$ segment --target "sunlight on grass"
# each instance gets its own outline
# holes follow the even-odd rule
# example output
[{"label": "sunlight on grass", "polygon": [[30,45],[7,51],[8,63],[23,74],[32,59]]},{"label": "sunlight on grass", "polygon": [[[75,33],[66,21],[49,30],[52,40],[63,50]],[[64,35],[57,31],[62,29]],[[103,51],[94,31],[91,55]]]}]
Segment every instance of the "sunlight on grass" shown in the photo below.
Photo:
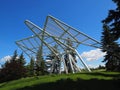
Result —
[{"label": "sunlight on grass", "polygon": [[16,80],[9,82],[1,83],[0,86],[0,90],[15,90],[21,88],[27,87],[31,87],[35,85],[47,83],[54,83],[59,80],[67,80],[68,78],[74,81],[79,80],[77,79],[86,80],[96,79],[99,80],[113,80],[115,78],[119,78],[120,74],[119,72],[92,72],[90,73],[83,73],[69,74],[65,75],[67,74],[57,75],[52,75],[40,76],[30,77],[24,78],[17,80]]}]

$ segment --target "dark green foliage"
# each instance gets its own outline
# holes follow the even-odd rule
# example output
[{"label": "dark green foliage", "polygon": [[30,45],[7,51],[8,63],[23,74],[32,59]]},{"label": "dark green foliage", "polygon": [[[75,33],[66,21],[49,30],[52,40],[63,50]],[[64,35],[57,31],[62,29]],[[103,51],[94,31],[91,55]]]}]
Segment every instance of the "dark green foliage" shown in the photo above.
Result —
[{"label": "dark green foliage", "polygon": [[113,0],[113,2],[115,2],[117,6],[118,7],[114,10],[109,10],[109,14],[108,14],[107,18],[102,21],[103,25],[103,30],[102,35],[103,35],[101,40],[102,44],[102,51],[105,52],[106,52],[105,59],[102,61],[106,62],[106,69],[112,71],[120,71],[120,47],[118,43],[117,42],[117,41],[120,37],[120,0]]},{"label": "dark green foliage", "polygon": [[109,13],[106,19],[105,18],[102,22],[108,25],[109,25],[110,29],[112,33],[113,38],[114,36],[114,41],[119,39],[120,35],[120,0],[112,0],[115,4],[116,2],[117,8],[114,10],[109,10]]},{"label": "dark green foliage", "polygon": [[22,54],[19,56],[18,57],[17,51],[15,51],[13,56],[12,56],[11,60],[7,61],[6,61],[1,70],[0,75],[0,82],[3,82],[17,79],[24,77],[25,77],[26,71],[25,66],[24,68],[25,60],[23,54]]},{"label": "dark green foliage", "polygon": [[26,65],[27,73],[26,72],[27,76],[35,76],[35,59],[33,57],[30,59],[30,63]]},{"label": "dark green foliage", "polygon": [[23,53],[21,53],[20,57],[19,55],[18,63],[19,63],[23,66],[24,66],[26,62],[25,63],[25,59]]},{"label": "dark green foliage", "polygon": [[25,66],[26,62],[23,54],[22,52],[18,59],[17,61],[18,61],[19,74],[20,78],[23,77],[27,76],[26,75],[26,70]]},{"label": "dark green foliage", "polygon": [[34,71],[35,62],[33,58],[31,58],[30,63],[30,75],[34,76],[33,75],[35,74]]},{"label": "dark green foliage", "polygon": [[110,71],[119,71],[120,69],[119,67],[120,63],[120,57],[119,46],[117,42],[113,41],[114,39],[114,37],[112,37],[111,31],[110,31],[108,26],[106,25],[104,25],[103,28],[104,30],[102,34],[103,34],[101,41],[102,45],[102,51],[105,52],[106,52],[105,58],[104,58],[103,62],[106,62],[106,69]]},{"label": "dark green foliage", "polygon": [[105,66],[99,65],[96,69],[98,70],[105,69]]},{"label": "dark green foliage", "polygon": [[42,49],[40,47],[39,49],[36,56],[36,61],[35,66],[36,74],[39,75],[44,75],[45,73],[45,63],[43,59],[42,53]]}]

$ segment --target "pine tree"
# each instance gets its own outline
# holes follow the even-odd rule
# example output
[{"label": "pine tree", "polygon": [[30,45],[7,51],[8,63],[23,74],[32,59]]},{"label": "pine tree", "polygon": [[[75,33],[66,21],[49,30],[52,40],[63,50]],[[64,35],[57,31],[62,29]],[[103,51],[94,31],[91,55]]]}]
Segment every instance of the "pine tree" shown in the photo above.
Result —
[{"label": "pine tree", "polygon": [[101,42],[102,42],[102,51],[105,52],[106,52],[105,58],[104,61],[106,62],[106,66],[107,70],[114,71],[120,71],[120,47],[118,43],[117,42],[117,41],[120,37],[120,0],[112,0],[115,4],[116,2],[117,8],[114,10],[109,10],[109,14],[108,14],[107,18],[102,21],[103,25],[103,28],[104,30],[102,34],[103,34]]},{"label": "pine tree", "polygon": [[109,10],[109,13],[106,19],[105,18],[102,22],[108,25],[109,25],[109,26],[114,38],[114,41],[118,40],[120,37],[120,0],[112,0],[116,5],[118,7],[114,10]]},{"label": "pine tree", "polygon": [[35,66],[34,58],[31,58],[30,63],[30,75],[34,76],[35,75],[34,70],[34,64]]},{"label": "pine tree", "polygon": [[26,65],[27,72],[27,76],[34,76],[35,74],[35,60],[32,56],[30,59],[30,63]]},{"label": "pine tree", "polygon": [[18,64],[19,68],[18,66],[19,72],[19,77],[25,77],[26,75],[26,69],[25,64],[26,62],[23,54],[22,52],[17,60]]},{"label": "pine tree", "polygon": [[23,62],[24,58],[23,54],[21,54],[19,59],[18,57],[19,57],[16,50],[15,50],[13,55],[11,59],[9,61],[5,62],[5,63],[2,68],[1,70],[0,77],[0,82],[3,82],[17,79],[24,77],[26,72],[25,71],[24,63]]},{"label": "pine tree", "polygon": [[45,63],[43,59],[42,52],[41,50],[43,49],[39,48],[38,52],[37,50],[36,61],[36,71],[37,75],[44,75],[45,73]]},{"label": "pine tree", "polygon": [[11,60],[11,62],[14,62],[18,57],[17,50],[15,50]]},{"label": "pine tree", "polygon": [[26,62],[24,56],[22,52],[19,57],[18,62],[23,66],[24,66]]}]

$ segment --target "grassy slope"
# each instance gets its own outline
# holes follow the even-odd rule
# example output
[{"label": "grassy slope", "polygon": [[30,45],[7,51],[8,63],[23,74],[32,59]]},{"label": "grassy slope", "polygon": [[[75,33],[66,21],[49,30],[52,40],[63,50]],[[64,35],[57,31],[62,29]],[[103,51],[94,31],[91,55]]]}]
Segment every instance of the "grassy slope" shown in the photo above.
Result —
[{"label": "grassy slope", "polygon": [[76,74],[60,75],[51,75],[45,76],[33,77],[23,78],[18,80],[10,81],[12,82],[7,82],[0,84],[0,90],[89,90],[87,89],[92,90],[96,90],[100,89],[105,90],[103,89],[109,90],[107,89],[112,90],[120,90],[120,88],[118,84],[119,83],[120,83],[120,81],[119,82],[118,78],[120,79],[120,73],[114,72],[93,72],[91,73],[80,73]]}]

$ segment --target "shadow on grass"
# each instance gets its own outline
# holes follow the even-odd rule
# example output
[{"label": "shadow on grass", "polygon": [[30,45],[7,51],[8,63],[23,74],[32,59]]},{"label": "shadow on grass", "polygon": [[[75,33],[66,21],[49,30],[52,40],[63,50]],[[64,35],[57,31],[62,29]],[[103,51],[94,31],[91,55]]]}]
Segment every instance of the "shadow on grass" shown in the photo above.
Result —
[{"label": "shadow on grass", "polygon": [[117,79],[118,80],[119,79],[120,81],[120,74],[108,74],[96,72],[97,73],[82,73],[80,74],[85,74],[95,76],[101,76],[108,77],[112,77],[113,79]]},{"label": "shadow on grass", "polygon": [[3,86],[7,85],[8,82],[6,82],[3,84],[0,83],[0,88],[5,87]]},{"label": "shadow on grass", "polygon": [[42,84],[37,85],[29,87],[26,87],[19,89],[16,90],[120,90],[120,85],[119,87],[120,81],[120,80],[99,80],[95,79],[87,80],[83,80],[78,78],[76,81],[72,81],[74,80],[67,78],[69,79],[62,79],[55,82]]}]

